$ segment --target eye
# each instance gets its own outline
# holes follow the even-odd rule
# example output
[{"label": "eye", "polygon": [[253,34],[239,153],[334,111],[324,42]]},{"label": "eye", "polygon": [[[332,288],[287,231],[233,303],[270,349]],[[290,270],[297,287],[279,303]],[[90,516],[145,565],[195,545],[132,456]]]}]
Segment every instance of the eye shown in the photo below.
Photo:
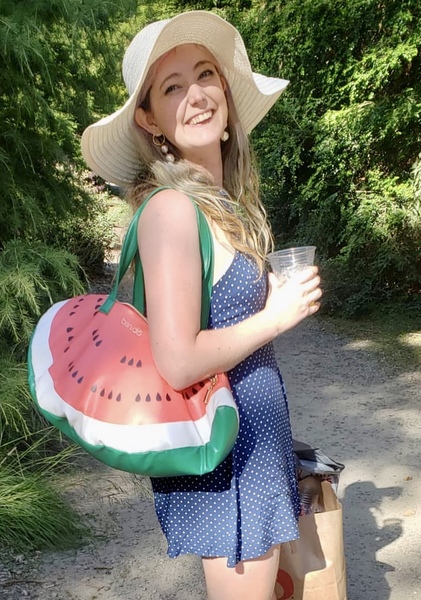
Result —
[{"label": "eye", "polygon": [[180,86],[176,84],[172,84],[166,88],[165,91],[165,95],[170,94],[172,92],[176,91]]},{"label": "eye", "polygon": [[214,75],[214,71],[211,69],[206,69],[200,73],[199,78],[200,79],[210,77]]}]

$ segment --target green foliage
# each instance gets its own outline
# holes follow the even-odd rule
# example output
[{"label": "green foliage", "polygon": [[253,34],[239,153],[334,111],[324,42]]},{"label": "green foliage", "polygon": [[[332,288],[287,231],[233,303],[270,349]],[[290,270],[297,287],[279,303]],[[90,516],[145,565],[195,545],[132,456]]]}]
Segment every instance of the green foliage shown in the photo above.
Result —
[{"label": "green foliage", "polygon": [[76,258],[66,251],[38,242],[29,243],[22,240],[12,240],[6,243],[0,255],[0,522],[0,544],[19,550],[31,547],[49,547],[53,545],[68,545],[81,535],[81,531],[74,514],[64,503],[46,479],[57,466],[61,457],[69,456],[69,451],[63,449],[59,434],[49,428],[36,409],[30,396],[27,380],[26,351],[31,333],[41,313],[53,302],[64,296],[70,296],[83,291]]},{"label": "green foliage", "polygon": [[110,249],[115,241],[114,222],[109,211],[110,194],[106,191],[99,191],[98,187],[88,182],[85,186],[89,201],[89,209],[84,217],[78,214],[67,214],[65,218],[53,220],[49,223],[49,231],[48,235],[49,243],[59,248],[65,248],[77,258],[80,265],[87,276],[94,276],[102,273],[104,269],[104,261],[109,258]]},{"label": "green foliage", "polygon": [[91,215],[84,219],[80,216],[71,216],[67,219],[58,222],[53,234],[51,238],[57,246],[64,246],[68,248],[79,261],[81,265],[88,275],[94,276],[103,272],[104,266],[104,260],[108,258],[109,254],[109,250],[114,240],[113,225],[106,211],[104,203],[98,201],[98,206],[102,205],[101,210],[96,214]]},{"label": "green foliage", "polygon": [[83,290],[77,270],[78,265],[75,257],[66,251],[39,242],[31,244],[18,240],[12,240],[5,245],[4,249],[0,254],[0,355],[7,355],[12,350],[15,356],[22,359],[26,350],[30,336],[37,320],[43,311],[53,302],[61,298],[75,295]]},{"label": "green foliage", "polygon": [[63,445],[60,435],[52,428],[48,426],[35,408],[28,390],[26,365],[18,362],[12,357],[0,358],[0,548],[7,547],[15,551],[56,547],[66,547],[80,544],[87,532],[80,523],[80,519],[61,497],[54,477],[66,467],[70,458],[75,455],[76,449],[68,444]]},{"label": "green foliage", "polygon": [[[415,296],[421,280],[421,231],[419,215],[412,208],[413,204],[410,185],[397,185],[395,180],[385,181],[380,177],[378,182],[371,181],[371,191],[360,195],[355,209],[345,223],[343,249],[339,255],[326,261],[325,270],[329,286],[326,292],[326,299],[331,305],[345,306],[349,313],[361,312],[362,307],[368,310],[377,306],[379,302],[388,303]],[[393,191],[388,195],[384,193],[388,182]],[[376,192],[376,182],[381,192]]]},{"label": "green foliage", "polygon": [[[53,456],[35,461],[29,461],[25,452],[19,456],[12,450],[0,461],[0,545],[14,551],[20,551],[75,547],[80,544],[89,534],[88,530],[74,510],[60,495],[56,478],[51,475],[57,473],[72,454],[73,450],[65,450]],[[33,456],[33,448],[26,452]]]},{"label": "green foliage", "polygon": [[413,178],[414,194],[416,202],[416,208],[418,217],[421,216],[421,152],[418,157],[413,166],[412,172]]},{"label": "green foliage", "polygon": [[15,358],[0,358],[0,463],[2,458],[2,449],[4,453],[9,452],[8,444],[15,441],[20,436],[25,437],[29,436],[35,421],[34,415],[30,401],[30,396],[27,381],[27,373],[26,366],[21,364],[16,363]]},{"label": "green foliage", "polygon": [[118,19],[129,16],[129,9],[134,10],[134,0],[107,1],[99,3],[92,0],[35,0],[31,2],[2,2],[0,6],[0,45],[3,59],[0,65],[1,90],[0,95],[0,128],[2,175],[2,201],[0,207],[0,245],[15,237],[48,240],[48,225],[51,220],[63,218],[70,212],[84,218],[89,208],[74,172],[74,166],[80,164],[78,133],[95,118],[96,104],[100,98],[101,109],[112,109],[122,93],[114,81],[119,70],[115,49],[122,42],[111,35],[118,25]]},{"label": "green foliage", "polygon": [[82,165],[79,146],[79,135],[85,126],[121,103],[124,95],[118,74],[126,38],[121,33],[121,23],[136,12],[136,0],[34,0],[30,2],[0,0],[0,44],[2,59],[0,66],[0,162],[2,169],[2,199],[0,206],[0,543],[22,548],[66,544],[80,533],[73,513],[67,509],[51,486],[50,475],[59,466],[55,457],[67,457],[60,436],[49,428],[35,409],[28,390],[25,360],[29,338],[38,318],[52,302],[82,292],[84,273],[91,274],[101,267],[113,234],[112,225],[106,217],[106,194],[97,195],[80,175]]},{"label": "green foliage", "polygon": [[262,188],[278,244],[314,243],[317,247],[327,289],[324,306],[331,310],[352,313],[370,310],[374,306],[391,298],[408,299],[421,291],[421,219],[419,191],[419,152],[421,137],[421,6],[415,1],[378,3],[373,0],[340,1],[322,0],[289,0],[281,4],[270,1],[253,1],[253,8],[240,21],[254,68],[267,74],[280,76],[292,80],[288,90],[255,131],[253,136],[261,166]]}]

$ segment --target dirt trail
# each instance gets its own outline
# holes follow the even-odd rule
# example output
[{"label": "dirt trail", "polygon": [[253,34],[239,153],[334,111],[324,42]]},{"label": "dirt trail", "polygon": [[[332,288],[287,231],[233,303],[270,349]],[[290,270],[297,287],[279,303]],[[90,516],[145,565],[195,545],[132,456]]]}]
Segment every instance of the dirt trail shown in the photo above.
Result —
[{"label": "dirt trail", "polygon": [[[421,421],[419,417],[421,374],[412,372],[395,375],[369,351],[330,331],[320,317],[312,317],[276,341],[277,353],[289,395],[294,438],[322,448],[328,454],[346,465],[338,491],[344,505],[345,537],[348,574],[349,600],[406,600],[421,596],[420,578],[421,494]],[[78,479],[71,482],[70,497],[94,528],[97,535],[91,544],[77,551],[39,554],[14,558],[7,568],[0,569],[0,600],[28,598],[35,600],[205,600],[205,594],[199,561],[191,556],[170,560],[165,556],[165,542],[156,521],[147,481],[105,468],[89,461]]]}]

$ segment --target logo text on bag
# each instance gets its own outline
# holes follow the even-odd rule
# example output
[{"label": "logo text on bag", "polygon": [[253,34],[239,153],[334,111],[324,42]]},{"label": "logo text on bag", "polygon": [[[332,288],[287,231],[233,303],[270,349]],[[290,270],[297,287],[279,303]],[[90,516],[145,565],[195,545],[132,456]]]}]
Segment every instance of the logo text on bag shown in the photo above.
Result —
[{"label": "logo text on bag", "polygon": [[131,323],[124,317],[121,320],[121,324],[128,329],[133,333],[138,336],[140,337],[142,334],[143,333],[141,329],[137,327],[136,327]]}]

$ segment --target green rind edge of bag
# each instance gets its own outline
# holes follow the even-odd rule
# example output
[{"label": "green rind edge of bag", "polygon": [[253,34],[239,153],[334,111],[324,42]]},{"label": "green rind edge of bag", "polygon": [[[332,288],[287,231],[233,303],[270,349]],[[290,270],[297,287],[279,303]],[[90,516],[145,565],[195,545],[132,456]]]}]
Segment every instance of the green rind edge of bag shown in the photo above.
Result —
[{"label": "green rind edge of bag", "polygon": [[[186,475],[202,475],[212,471],[226,458],[235,442],[236,436],[231,433],[238,427],[238,418],[231,407],[219,407],[216,411],[209,442],[200,446],[183,448],[157,452],[137,453],[127,453],[102,446],[95,446],[87,444],[74,430],[65,418],[58,417],[41,408],[37,402],[32,377],[30,377],[30,391],[40,412],[50,423],[61,431],[73,441],[101,462],[111,467],[132,473],[139,473],[146,476],[159,477]],[[222,447],[226,448],[225,453],[217,449]],[[180,464],[184,468],[180,472]]]}]

